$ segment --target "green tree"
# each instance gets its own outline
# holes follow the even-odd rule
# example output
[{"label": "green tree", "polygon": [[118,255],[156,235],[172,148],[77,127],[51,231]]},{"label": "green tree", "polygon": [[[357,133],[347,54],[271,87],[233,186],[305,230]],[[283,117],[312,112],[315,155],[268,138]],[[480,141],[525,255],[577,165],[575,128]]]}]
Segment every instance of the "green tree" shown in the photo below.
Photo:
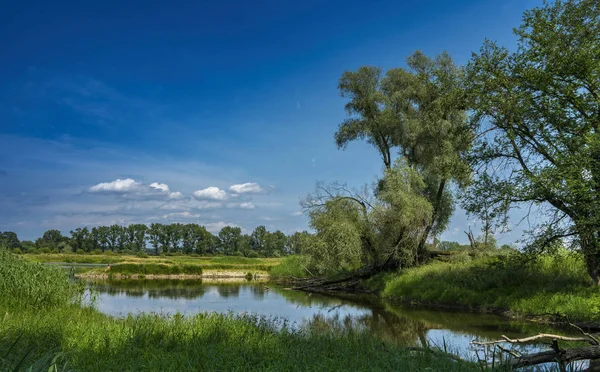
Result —
[{"label": "green tree", "polygon": [[3,248],[13,250],[18,248],[20,249],[21,248],[21,244],[16,233],[14,232],[9,231],[5,231],[5,232],[0,233],[0,248]]},{"label": "green tree", "polygon": [[144,224],[132,224],[127,227],[128,231],[129,238],[132,250],[138,252],[145,252],[146,246],[146,234],[148,227]]},{"label": "green tree", "polygon": [[312,243],[313,235],[306,231],[296,232],[288,237],[287,247],[286,254],[304,254]]},{"label": "green tree", "polygon": [[268,231],[264,225],[258,225],[252,233],[250,239],[250,245],[252,249],[262,255],[266,255],[266,248]]},{"label": "green tree", "polygon": [[179,223],[172,223],[174,224],[164,225],[164,233],[166,234],[170,251],[174,252],[178,252],[181,248],[180,243],[182,238],[183,230],[183,225]]},{"label": "green tree", "polygon": [[39,248],[44,248],[57,249],[59,244],[65,240],[65,236],[64,238],[59,230],[52,229],[45,232],[41,238],[36,239],[36,246],[39,250]]},{"label": "green tree", "polygon": [[94,234],[96,239],[97,239],[97,243],[101,250],[104,252],[108,249],[109,249],[109,227],[107,226],[98,226]]},{"label": "green tree", "polygon": [[309,211],[310,225],[316,232],[316,238],[305,248],[305,253],[312,257],[313,266],[322,274],[332,270],[351,271],[359,269],[373,273],[386,268],[413,265],[418,258],[417,249],[418,243],[431,218],[432,208],[422,191],[426,186],[418,172],[401,161],[396,161],[395,165],[385,173],[382,183],[372,192],[366,188],[358,191],[349,190],[344,185],[334,184],[327,187],[318,183],[315,193],[308,196],[302,205]]},{"label": "green tree", "polygon": [[518,47],[515,53],[488,41],[468,65],[469,94],[479,137],[474,153],[474,160],[479,163],[494,182],[495,198],[504,200],[509,204],[531,204],[548,212],[547,218],[538,227],[529,247],[533,249],[543,249],[558,240],[567,239],[583,253],[589,274],[594,284],[600,285],[600,55],[600,3],[595,0],[559,0],[525,12],[521,26],[515,32],[518,38]]},{"label": "green tree", "polygon": [[160,255],[161,251],[161,244],[162,230],[161,225],[153,222],[148,230],[148,240],[154,249],[155,253],[156,256]]},{"label": "green tree", "polygon": [[339,87],[343,97],[350,98],[345,108],[350,116],[340,126],[335,135],[337,146],[343,148],[351,141],[362,139],[375,146],[381,154],[386,171],[392,168],[394,150],[411,167],[418,171],[426,186],[421,190],[433,207],[433,212],[418,244],[418,255],[424,257],[425,243],[431,235],[437,235],[445,229],[453,210],[454,205],[450,188],[452,182],[462,187],[469,181],[470,170],[463,158],[464,153],[471,147],[472,135],[464,108],[463,71],[455,65],[449,55],[444,52],[432,60],[420,52],[416,52],[407,59],[407,68],[390,69],[384,77],[380,69],[373,67],[361,67],[355,72],[345,72],[340,80]]},{"label": "green tree", "polygon": [[220,253],[227,255],[229,255],[239,250],[240,243],[242,236],[241,228],[229,226],[224,226],[220,231],[218,235],[219,241],[220,241],[219,248]]},{"label": "green tree", "polygon": [[81,250],[88,253],[91,249],[90,238],[90,233],[89,228],[85,227],[83,228],[77,228],[74,230],[70,231],[71,236],[70,241],[71,241],[71,245],[74,251]]}]

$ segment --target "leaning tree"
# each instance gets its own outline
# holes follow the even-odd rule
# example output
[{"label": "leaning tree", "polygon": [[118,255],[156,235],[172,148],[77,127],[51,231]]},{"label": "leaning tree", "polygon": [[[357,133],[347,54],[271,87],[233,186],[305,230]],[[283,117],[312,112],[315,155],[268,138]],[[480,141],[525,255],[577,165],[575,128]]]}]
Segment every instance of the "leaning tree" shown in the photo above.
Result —
[{"label": "leaning tree", "polygon": [[480,172],[487,174],[486,183],[478,186],[492,192],[490,196],[497,205],[531,204],[548,214],[534,230],[530,248],[543,249],[558,240],[569,240],[584,256],[588,272],[594,283],[600,286],[600,4],[597,0],[560,0],[526,12],[520,27],[515,30],[519,42],[516,51],[512,52],[488,40],[468,65],[469,96],[478,138],[473,158],[480,167]]}]

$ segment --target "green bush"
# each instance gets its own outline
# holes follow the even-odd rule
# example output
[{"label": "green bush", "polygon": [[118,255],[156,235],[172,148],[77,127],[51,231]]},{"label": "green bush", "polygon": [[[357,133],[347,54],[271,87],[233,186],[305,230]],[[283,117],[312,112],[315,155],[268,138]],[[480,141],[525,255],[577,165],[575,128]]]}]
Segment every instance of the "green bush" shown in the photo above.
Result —
[{"label": "green bush", "polygon": [[23,253],[21,249],[19,248],[15,248],[12,252],[16,254],[21,254]]},{"label": "green bush", "polygon": [[51,249],[47,247],[42,247],[44,248],[39,249],[39,252],[45,254],[47,254],[51,253]]},{"label": "green bush", "polygon": [[81,249],[77,249],[75,253],[81,255],[83,255],[85,252]]}]

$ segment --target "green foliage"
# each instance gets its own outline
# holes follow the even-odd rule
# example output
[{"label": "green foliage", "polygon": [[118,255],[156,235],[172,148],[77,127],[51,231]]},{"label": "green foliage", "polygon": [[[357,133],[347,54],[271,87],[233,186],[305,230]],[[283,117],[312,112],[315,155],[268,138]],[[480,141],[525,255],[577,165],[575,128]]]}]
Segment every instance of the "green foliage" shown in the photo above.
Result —
[{"label": "green foliage", "polygon": [[120,274],[127,275],[142,274],[147,275],[151,274],[156,275],[178,275],[182,274],[191,275],[202,275],[202,267],[198,265],[184,264],[179,264],[173,265],[169,264],[147,263],[119,263],[111,266],[110,271],[111,274]]},{"label": "green foliage", "polygon": [[283,258],[279,265],[271,267],[269,271],[270,276],[275,278],[280,277],[287,277],[304,278],[314,276],[313,272],[318,272],[316,267],[311,266],[313,262],[310,257],[297,255],[293,255]]},{"label": "green foliage", "polygon": [[387,281],[383,295],[387,299],[393,301],[412,301],[440,305],[455,305],[469,307],[475,309],[494,309],[509,310],[517,314],[530,315],[540,315],[557,314],[568,316],[570,320],[600,321],[600,288],[589,287],[589,277],[582,257],[562,250],[557,256],[546,255],[527,261],[530,257],[519,254],[449,263],[438,262],[406,270]]},{"label": "green foliage", "polygon": [[0,232],[0,249],[4,248],[5,249],[13,250],[21,247],[21,244],[16,233],[10,231],[6,231],[4,232]]},{"label": "green foliage", "polygon": [[[403,163],[418,173],[425,185],[418,192],[431,203],[432,213],[419,239],[418,247],[422,256],[425,243],[430,234],[437,235],[445,229],[452,213],[454,204],[450,188],[452,181],[462,187],[469,181],[470,169],[463,155],[471,147],[472,135],[464,108],[463,71],[456,66],[448,54],[444,53],[432,59],[417,51],[407,58],[407,68],[390,69],[384,76],[380,68],[364,66],[353,72],[344,72],[339,82],[339,86],[342,96],[350,99],[345,106],[349,116],[340,126],[334,137],[339,148],[345,148],[352,140],[363,139],[378,149],[387,171],[392,170],[394,149],[398,152]],[[380,187],[385,183],[382,179]]]},{"label": "green foliage", "polygon": [[423,193],[425,184],[417,171],[398,160],[392,168],[386,171],[382,182],[372,194],[366,188],[360,192],[348,190],[344,185],[334,184],[328,187],[318,184],[315,194],[309,196],[303,204],[309,210],[310,223],[316,232],[315,238],[304,251],[314,262],[310,265],[316,269],[315,275],[333,271],[350,271],[367,265],[379,266],[393,258],[403,266],[411,265],[418,261],[418,253],[416,249],[431,219],[433,208]]},{"label": "green foliage", "polygon": [[74,303],[81,303],[84,286],[69,279],[66,271],[60,270],[38,263],[29,262],[4,250],[0,250],[0,308],[12,311],[29,309],[34,310],[40,310],[54,308]]},{"label": "green foliage", "polygon": [[[600,113],[599,91],[600,57],[598,50],[600,6],[597,0],[559,0],[528,11],[524,15],[522,25],[515,30],[519,45],[515,53],[488,41],[468,65],[468,89],[474,122],[480,135],[473,154],[473,162],[480,164],[481,174],[474,186],[476,195],[486,195],[493,212],[501,214],[507,210],[506,206],[525,203],[537,206],[548,213],[535,228],[529,247],[537,251],[543,250],[550,244],[565,237],[572,237],[571,243],[584,254],[588,272],[595,284],[600,284],[600,197],[600,135],[598,120]],[[471,208],[472,212],[478,213],[477,208]]]}]

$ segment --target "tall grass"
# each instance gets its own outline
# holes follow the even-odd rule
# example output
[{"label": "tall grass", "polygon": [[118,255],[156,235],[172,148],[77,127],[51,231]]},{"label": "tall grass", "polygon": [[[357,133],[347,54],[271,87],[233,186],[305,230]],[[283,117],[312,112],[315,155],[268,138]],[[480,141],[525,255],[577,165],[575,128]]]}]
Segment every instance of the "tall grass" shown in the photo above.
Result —
[{"label": "tall grass", "polygon": [[572,320],[600,321],[600,288],[591,286],[582,257],[564,252],[556,256],[543,256],[534,261],[526,263],[518,260],[491,258],[459,263],[435,263],[407,270],[398,275],[387,278],[383,296],[390,301],[413,301],[439,305],[460,305],[477,309],[495,309],[506,310],[525,315],[546,315],[553,314],[567,316]]},{"label": "tall grass", "polygon": [[294,256],[289,256],[282,259],[279,265],[274,266],[270,268],[269,273],[272,277],[289,277],[304,278],[312,276],[309,269],[310,265],[310,258],[304,256],[296,255],[292,255]]},{"label": "tall grass", "polygon": [[39,310],[53,308],[73,303],[80,303],[84,292],[84,285],[70,280],[68,272],[60,270],[38,263],[30,263],[18,256],[0,249],[0,307],[10,311],[14,309],[34,309]]}]

